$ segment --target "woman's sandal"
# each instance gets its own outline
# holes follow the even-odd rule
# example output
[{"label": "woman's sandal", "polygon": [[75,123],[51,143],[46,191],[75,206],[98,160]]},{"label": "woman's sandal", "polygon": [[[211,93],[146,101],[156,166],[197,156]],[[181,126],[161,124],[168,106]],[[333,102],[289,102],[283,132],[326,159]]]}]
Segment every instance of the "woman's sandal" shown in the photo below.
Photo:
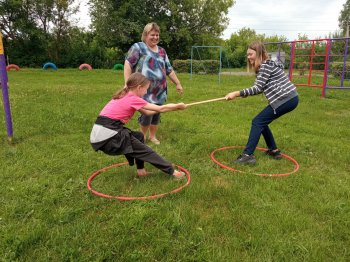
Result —
[{"label": "woman's sandal", "polygon": [[156,138],[155,137],[153,138],[149,138],[150,141],[156,145],[160,145],[160,141]]}]

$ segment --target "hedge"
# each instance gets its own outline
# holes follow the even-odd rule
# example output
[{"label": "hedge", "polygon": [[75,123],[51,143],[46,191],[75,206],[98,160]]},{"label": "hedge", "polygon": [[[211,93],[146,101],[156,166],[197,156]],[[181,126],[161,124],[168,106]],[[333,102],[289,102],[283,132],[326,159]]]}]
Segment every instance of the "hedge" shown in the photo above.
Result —
[{"label": "hedge", "polygon": [[[337,78],[341,78],[343,71],[343,64],[342,62],[340,63],[335,63],[330,65],[329,72],[334,75],[333,76]],[[344,76],[346,79],[350,77],[350,65],[348,64],[347,63],[344,69]]]},{"label": "hedge", "polygon": [[[192,60],[192,71],[193,73],[202,74],[218,74],[220,69],[220,61],[216,60]],[[172,65],[175,71],[181,73],[190,73],[191,71],[191,60],[189,59],[187,60],[174,60]]]}]

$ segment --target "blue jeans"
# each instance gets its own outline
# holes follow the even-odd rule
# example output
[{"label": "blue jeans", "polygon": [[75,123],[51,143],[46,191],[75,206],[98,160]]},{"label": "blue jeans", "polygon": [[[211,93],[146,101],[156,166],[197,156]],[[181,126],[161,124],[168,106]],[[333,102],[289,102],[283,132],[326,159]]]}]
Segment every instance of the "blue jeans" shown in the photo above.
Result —
[{"label": "blue jeans", "polygon": [[265,108],[253,119],[249,137],[246,147],[242,153],[249,155],[253,154],[259,141],[261,134],[264,138],[268,149],[273,150],[278,148],[276,144],[272,133],[268,125],[273,121],[283,115],[293,110],[297,107],[298,103],[298,95],[280,106],[275,110],[269,105]]}]

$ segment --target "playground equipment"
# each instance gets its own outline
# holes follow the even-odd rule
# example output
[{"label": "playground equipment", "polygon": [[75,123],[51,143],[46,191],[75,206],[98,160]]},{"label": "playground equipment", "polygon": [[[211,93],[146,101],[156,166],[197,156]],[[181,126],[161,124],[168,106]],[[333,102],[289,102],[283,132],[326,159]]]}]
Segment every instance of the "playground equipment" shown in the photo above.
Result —
[{"label": "playground equipment", "polygon": [[56,71],[57,70],[58,70],[57,66],[53,63],[52,62],[48,62],[43,65],[43,69],[45,70],[49,68],[51,68]]},{"label": "playground equipment", "polygon": [[120,70],[118,69],[123,70],[124,70],[124,65],[120,64],[116,64],[113,66],[113,70]]},{"label": "playground equipment", "polygon": [[0,78],[3,101],[5,116],[6,125],[8,138],[9,142],[12,142],[13,134],[12,124],[12,120],[8,92],[8,78],[6,69],[6,65],[4,53],[4,48],[3,46],[2,35],[0,31]]},{"label": "playground equipment", "polygon": [[88,69],[88,70],[92,70],[92,66],[86,63],[84,63],[79,66],[79,70]]},{"label": "playground equipment", "polygon": [[[222,59],[222,47],[220,46],[192,46],[191,51],[191,60],[190,75],[190,79],[192,79],[192,75],[194,72],[194,59],[196,53],[198,58],[199,59],[195,59],[197,61],[200,63],[200,66],[205,74],[206,74],[208,69],[206,67],[204,61],[206,59],[202,59],[202,57],[204,54],[201,55],[200,51],[201,49],[205,49],[207,52],[208,50],[207,55],[209,54],[209,49],[218,49],[219,53],[216,59],[211,59],[208,61],[213,60],[219,61],[217,70],[218,72],[218,81],[220,85],[221,79]],[[210,56],[212,55],[211,53]]]},{"label": "playground equipment", "polygon": [[8,64],[10,65],[6,66],[6,71],[11,71],[9,70],[13,69],[17,71],[21,70],[20,69],[18,65],[14,64]]},{"label": "playground equipment", "polygon": [[289,78],[297,86],[308,86],[322,89],[322,97],[326,97],[326,91],[331,89],[350,90],[350,82],[345,83],[346,80],[350,80],[350,64],[346,62],[350,54],[349,53],[349,38],[336,38],[332,39],[300,40],[297,41],[264,43],[268,51],[276,51],[275,59],[281,61],[284,53],[285,55],[286,65],[289,64],[288,69]]}]

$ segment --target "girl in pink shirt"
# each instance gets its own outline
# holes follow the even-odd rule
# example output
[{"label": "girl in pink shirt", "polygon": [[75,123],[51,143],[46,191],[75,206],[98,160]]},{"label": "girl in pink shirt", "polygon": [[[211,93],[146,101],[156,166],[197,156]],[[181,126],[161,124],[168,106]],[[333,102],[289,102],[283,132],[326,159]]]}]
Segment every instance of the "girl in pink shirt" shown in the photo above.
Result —
[{"label": "girl in pink shirt", "polygon": [[175,170],[172,164],[160,156],[144,143],[144,137],[143,133],[137,131],[133,131],[123,126],[132,118],[136,110],[146,115],[151,115],[159,113],[185,109],[186,105],[183,103],[173,104],[157,105],[149,103],[141,98],[145,95],[150,84],[150,81],[140,73],[132,73],[128,79],[125,87],[114,95],[112,100],[103,108],[96,120],[90,136],[90,142],[95,151],[100,150],[109,155],[125,155],[131,167],[136,163],[137,171],[137,176],[145,176],[148,174],[144,167],[144,162],[148,162],[164,172],[178,179],[184,178],[185,174],[181,171]]}]

